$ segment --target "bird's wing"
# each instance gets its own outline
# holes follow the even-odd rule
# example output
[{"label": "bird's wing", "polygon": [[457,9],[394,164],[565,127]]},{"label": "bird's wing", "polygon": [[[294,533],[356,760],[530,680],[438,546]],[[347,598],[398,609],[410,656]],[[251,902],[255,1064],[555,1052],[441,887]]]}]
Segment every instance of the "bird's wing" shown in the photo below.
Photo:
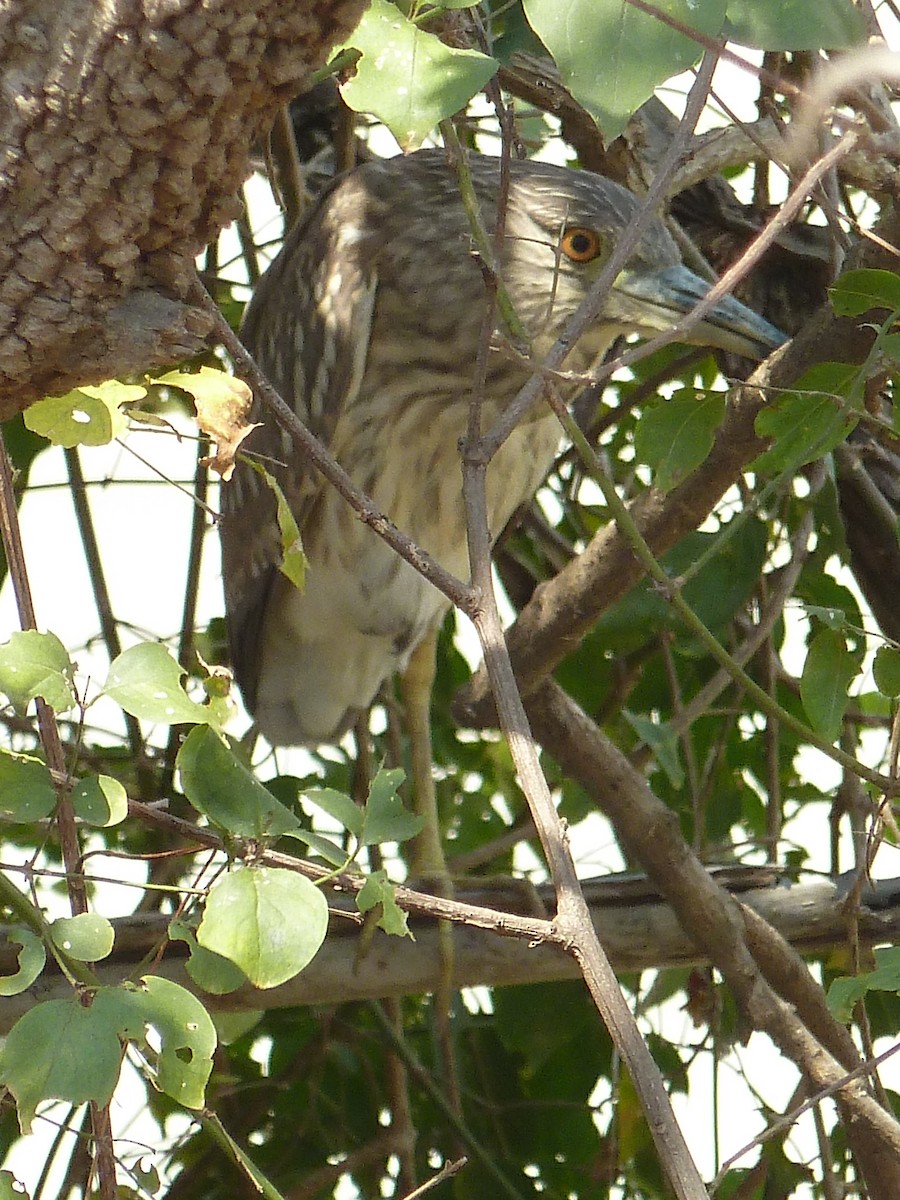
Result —
[{"label": "bird's wing", "polygon": [[[377,245],[362,232],[372,226],[365,209],[375,201],[352,175],[332,186],[307,219],[290,234],[281,251],[256,288],[241,329],[241,338],[270,382],[315,435],[331,448],[340,416],[356,398],[365,369],[377,283]],[[222,488],[222,564],[232,665],[248,706],[253,709],[259,670],[259,642],[266,611],[281,560],[280,538],[275,519],[275,497],[262,478],[246,464],[239,463],[231,481]],[[315,471],[300,457],[288,438],[255,400],[252,419],[262,423],[247,439],[242,449],[258,457],[280,485],[303,534],[315,517],[315,506],[324,485]]]}]

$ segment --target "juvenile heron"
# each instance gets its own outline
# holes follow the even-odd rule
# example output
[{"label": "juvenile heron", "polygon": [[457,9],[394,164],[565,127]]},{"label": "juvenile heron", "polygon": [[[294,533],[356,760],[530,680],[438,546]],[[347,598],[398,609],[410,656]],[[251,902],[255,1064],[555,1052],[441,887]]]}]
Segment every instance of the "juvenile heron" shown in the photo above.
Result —
[{"label": "juvenile heron", "polygon": [[[450,571],[468,577],[460,454],[487,291],[453,173],[441,151],[367,163],[334,182],[286,243],[255,291],[240,335],[271,382],[383,512]],[[246,449],[269,458],[301,527],[309,568],[305,590],[299,592],[277,571],[280,553],[272,493],[243,465],[223,492],[223,569],[235,676],[262,732],[273,745],[334,741],[442,620],[448,601],[390,549],[297,455],[271,419],[247,439]],[[589,289],[620,233],[635,216],[640,201],[623,187],[596,175],[530,161],[513,161],[499,271],[538,362]],[[623,332],[650,335],[668,329],[706,293],[708,286],[683,266],[675,243],[660,221],[654,221],[612,288],[596,323],[569,353],[566,369],[586,372]],[[544,404],[538,404],[504,445],[488,469],[487,484],[491,533],[495,538],[516,508],[534,493],[554,459],[560,440],[559,424]],[[696,342],[759,358],[785,340],[777,330],[740,303],[727,297],[689,335]],[[488,368],[483,424],[488,429],[530,376],[529,366],[496,340]],[[485,224],[493,229],[499,185],[498,160],[472,154],[469,161]]]}]

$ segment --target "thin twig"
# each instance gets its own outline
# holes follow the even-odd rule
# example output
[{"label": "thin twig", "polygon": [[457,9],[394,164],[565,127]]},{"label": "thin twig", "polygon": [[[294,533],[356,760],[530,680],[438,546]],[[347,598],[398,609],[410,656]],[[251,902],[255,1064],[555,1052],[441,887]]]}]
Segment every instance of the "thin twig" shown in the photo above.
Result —
[{"label": "thin twig", "polygon": [[613,482],[606,473],[598,455],[588,443],[554,389],[548,388],[548,398],[561,423],[580,453],[594,480],[602,490],[607,505],[620,531],[641,563],[648,577],[655,582],[684,623],[726,673],[748,693],[764,712],[843,767],[851,770],[889,795],[893,785],[892,780],[867,766],[810,728],[808,724],[785,708],[750,676],[700,619],[682,596],[679,581],[671,578],[655,556],[624,501],[620,497]]},{"label": "thin twig", "polygon": [[[670,329],[604,363],[589,375],[592,383],[604,383],[618,370],[632,365],[672,342],[682,340],[753,268],[781,233],[794,219],[821,178],[857,145],[859,134],[849,130],[835,146],[806,172],[778,211],[754,239],[740,257],[688,314]],[[639,218],[629,227],[587,295],[541,363],[540,368],[524,386],[488,436],[485,453],[496,452],[532,405],[544,394],[548,375],[561,366],[574,343],[595,320],[605,295],[637,243],[634,231],[641,217],[646,217],[639,227],[643,228],[651,219],[650,208],[665,192],[664,172],[667,154],[648,192]],[[628,255],[620,253],[625,246]]]},{"label": "thin twig", "polygon": [[[122,652],[117,623],[113,612],[101,554],[88,498],[86,483],[77,446],[65,449],[65,459],[69,477],[72,500],[83,548],[103,639],[109,658],[114,659]],[[126,731],[132,756],[137,764],[143,757],[143,740],[140,725],[136,718],[123,710]]]},{"label": "thin twig", "polygon": [[[21,628],[25,630],[36,630],[37,626],[15,499],[11,462],[0,430],[0,530],[18,610]],[[77,915],[87,911],[87,897],[80,866],[81,854],[71,801],[66,786],[58,786],[57,821],[63,860],[67,873],[67,887],[72,914]],[[39,732],[48,766],[61,778],[68,777],[60,735],[53,710],[41,697],[36,697],[36,703]]]},{"label": "thin twig", "polygon": [[[197,443],[197,460],[194,479],[194,498],[188,560],[185,582],[184,599],[178,649],[178,661],[186,670],[191,668],[195,645],[196,612],[207,514],[210,509],[207,502],[209,475],[203,444]],[[170,790],[175,768],[175,760],[181,743],[182,726],[171,726],[165,752],[159,794],[167,794]]]},{"label": "thin twig", "polygon": [[714,1193],[726,1178],[728,1171],[755,1147],[784,1134],[790,1130],[804,1113],[820,1104],[822,1100],[835,1095],[849,1084],[869,1074],[895,1055],[900,1049],[900,1044],[895,1044],[882,1053],[873,1058],[865,1060],[852,1070],[842,1075],[840,1079],[819,1088],[801,1104],[787,1111],[782,1117],[725,1161],[710,1186],[710,1195]]},{"label": "thin twig", "polygon": [[[36,630],[37,626],[17,510],[11,463],[0,430],[0,531],[18,609],[22,630]],[[67,786],[59,784],[56,817],[63,860],[66,871],[66,886],[72,915],[79,915],[88,912],[87,892],[81,870],[81,853],[71,798]],[[116,1188],[114,1148],[108,1107],[91,1103],[91,1112],[95,1164],[99,1191],[104,1200],[113,1200]],[[48,766],[57,773],[57,778],[67,778],[65,758],[54,711],[41,696],[35,698],[40,736]]]},{"label": "thin twig", "polygon": [[445,1164],[433,1177],[405,1196],[402,1200],[418,1200],[436,1186],[457,1174],[468,1162],[467,1158],[462,1157]]},{"label": "thin twig", "polygon": [[300,455],[314,467],[352,507],[359,517],[399,555],[461,610],[470,614],[476,602],[473,590],[441,565],[428,553],[387,518],[335,460],[321,441],[314,436],[268,381],[223,317],[198,278],[191,292],[192,301],[205,310],[214,321],[213,334],[230,355],[238,375],[248,383],[280,426],[289,436]]},{"label": "thin twig", "polygon": [[[487,512],[486,476],[493,443],[490,437],[476,441],[469,437],[463,453],[463,485],[472,583],[481,602],[473,615],[503,730],[542,843],[557,897],[556,928],[578,962],[595,1003],[632,1077],[664,1168],[679,1198],[706,1197],[705,1188],[672,1112],[659,1070],[642,1038],[593,927],[569,847],[566,830],[555,809],[513,673],[502,630],[491,574],[491,542]],[[689,135],[706,99],[715,59],[707,55],[689,101],[687,112],[675,140],[678,153]],[[632,252],[643,228],[652,220],[652,195],[642,213],[644,225],[629,226],[620,260],[605,271],[607,288]],[[469,429],[478,428],[477,407]],[[601,279],[594,293],[599,305]],[[490,335],[490,327],[484,330],[483,343]],[[480,381],[475,377],[476,397]]]}]

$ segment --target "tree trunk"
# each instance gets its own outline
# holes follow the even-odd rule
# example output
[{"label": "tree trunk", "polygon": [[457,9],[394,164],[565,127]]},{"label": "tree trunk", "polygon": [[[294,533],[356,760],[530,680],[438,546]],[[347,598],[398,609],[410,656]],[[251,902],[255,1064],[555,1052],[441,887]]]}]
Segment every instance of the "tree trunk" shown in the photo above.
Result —
[{"label": "tree trunk", "polygon": [[196,255],[236,213],[238,188],[248,172],[248,147],[267,133],[278,106],[303,89],[332,46],[354,27],[364,0],[113,0],[101,5],[92,0],[9,0],[0,19],[0,77],[2,81],[4,138],[0,182],[0,418],[6,418],[41,396],[167,365],[200,349],[209,330],[209,317],[185,302]]}]

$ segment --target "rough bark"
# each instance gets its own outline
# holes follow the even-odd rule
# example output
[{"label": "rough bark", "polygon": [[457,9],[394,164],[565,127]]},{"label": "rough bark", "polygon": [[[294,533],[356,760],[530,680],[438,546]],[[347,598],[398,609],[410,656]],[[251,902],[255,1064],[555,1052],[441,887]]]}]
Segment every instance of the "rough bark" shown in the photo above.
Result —
[{"label": "rough bark", "polygon": [[[431,992],[439,983],[441,967],[438,923],[421,908],[409,921],[415,940],[364,930],[353,918],[355,903],[345,895],[328,893],[332,916],[328,937],[311,963],[297,976],[277,988],[260,991],[248,985],[218,998],[201,993],[184,968],[187,946],[170,942],[158,972],[201,994],[209,1008],[222,1011],[330,1004]],[[535,916],[534,905],[553,904],[552,888],[542,887],[532,896],[519,881],[496,879],[490,888],[462,887],[454,902],[431,898],[431,906],[463,919],[454,926],[455,986],[506,986],[576,978],[581,974],[575,959],[543,930],[547,918]],[[647,880],[633,876],[585,881],[584,888],[594,922],[616,972],[704,965],[710,960],[680,924],[676,914]],[[767,867],[717,872],[714,881],[759,917],[754,945],[764,944],[760,928],[785,939],[798,951],[816,960],[847,944],[846,892],[837,882],[821,879],[790,885]],[[157,914],[137,914],[115,920],[116,949],[95,971],[104,984],[115,985],[133,974],[165,942],[170,917]],[[884,880],[865,891],[857,914],[860,942],[864,947],[900,943],[900,906],[897,902],[897,880]],[[70,983],[51,965],[28,992],[4,999],[0,1011],[0,1036],[38,1001],[70,995]],[[0,941],[0,975],[16,971],[18,944]],[[769,948],[767,961],[785,996],[797,1004],[798,986],[783,984],[783,972]],[[795,959],[821,1002],[822,994],[799,958]],[[400,888],[399,900],[412,908],[411,893]],[[802,1013],[820,1038],[807,1002]]]},{"label": "rough bark", "polygon": [[185,301],[195,256],[235,214],[237,189],[248,172],[248,147],[267,132],[278,106],[303,89],[334,43],[351,30],[363,7],[362,0],[123,0],[59,0],[8,0],[0,17],[0,62],[4,136],[0,165],[0,418],[6,418],[41,396],[166,365],[202,347],[210,319]]}]

